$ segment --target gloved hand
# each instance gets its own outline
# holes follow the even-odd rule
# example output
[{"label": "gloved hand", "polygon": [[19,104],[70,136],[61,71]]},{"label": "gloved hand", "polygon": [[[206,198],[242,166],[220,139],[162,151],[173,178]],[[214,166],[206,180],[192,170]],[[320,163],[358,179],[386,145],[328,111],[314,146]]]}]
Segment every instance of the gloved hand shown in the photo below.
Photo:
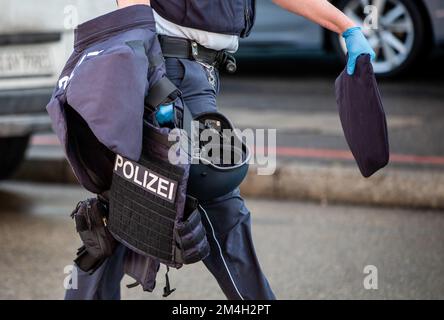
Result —
[{"label": "gloved hand", "polygon": [[363,54],[368,54],[371,56],[371,60],[375,59],[376,55],[369,43],[362,32],[360,27],[353,27],[346,30],[343,34],[348,52],[347,72],[349,75],[353,75],[355,70],[356,61],[359,56]]}]

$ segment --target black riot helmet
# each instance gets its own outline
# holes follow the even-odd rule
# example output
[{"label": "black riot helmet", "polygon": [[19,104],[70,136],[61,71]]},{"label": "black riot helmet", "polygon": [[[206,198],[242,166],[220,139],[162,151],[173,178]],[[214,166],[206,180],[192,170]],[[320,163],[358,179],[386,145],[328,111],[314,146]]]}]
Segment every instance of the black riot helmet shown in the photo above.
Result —
[{"label": "black riot helmet", "polygon": [[188,135],[189,139],[193,141],[189,150],[189,157],[191,161],[187,193],[201,201],[207,201],[224,195],[232,191],[238,187],[244,179],[248,171],[251,154],[249,149],[240,136],[231,121],[221,113],[217,112],[208,112],[200,114],[194,118],[191,126],[189,126],[191,115],[185,106],[184,119],[184,128]]}]

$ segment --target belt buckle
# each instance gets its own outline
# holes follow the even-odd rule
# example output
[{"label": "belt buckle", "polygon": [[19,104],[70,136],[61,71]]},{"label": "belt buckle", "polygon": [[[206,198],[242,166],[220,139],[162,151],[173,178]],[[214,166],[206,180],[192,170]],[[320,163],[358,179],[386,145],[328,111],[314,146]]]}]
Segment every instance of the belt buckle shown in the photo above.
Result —
[{"label": "belt buckle", "polygon": [[198,46],[197,42],[193,41],[191,43],[191,52],[194,59],[197,60],[199,53]]}]

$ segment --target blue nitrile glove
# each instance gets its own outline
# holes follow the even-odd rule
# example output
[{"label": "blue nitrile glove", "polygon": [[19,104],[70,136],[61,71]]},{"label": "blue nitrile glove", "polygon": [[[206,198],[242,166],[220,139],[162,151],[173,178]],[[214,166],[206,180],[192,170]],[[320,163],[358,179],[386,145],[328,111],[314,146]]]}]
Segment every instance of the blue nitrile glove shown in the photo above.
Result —
[{"label": "blue nitrile glove", "polygon": [[343,34],[348,52],[347,73],[352,76],[355,70],[356,61],[359,56],[363,54],[368,54],[371,56],[371,60],[375,59],[376,55],[369,43],[362,32],[360,27],[353,27],[346,30]]},{"label": "blue nitrile glove", "polygon": [[167,105],[161,105],[156,113],[156,119],[160,126],[170,123],[174,122],[174,113],[173,104],[169,104]]}]

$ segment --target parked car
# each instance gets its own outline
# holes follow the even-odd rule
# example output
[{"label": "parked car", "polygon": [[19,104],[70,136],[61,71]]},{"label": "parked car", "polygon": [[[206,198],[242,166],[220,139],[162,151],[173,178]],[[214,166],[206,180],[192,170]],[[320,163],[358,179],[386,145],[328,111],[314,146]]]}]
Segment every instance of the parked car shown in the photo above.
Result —
[{"label": "parked car", "polygon": [[[332,0],[331,2],[345,13],[359,25],[363,26],[367,16],[364,7],[372,4],[378,13],[376,29],[364,28],[364,32],[377,54],[377,58],[374,64],[374,71],[381,76],[395,76],[408,70],[411,65],[432,48],[443,47],[444,43],[444,0]],[[257,0],[256,17],[256,24],[249,38],[243,39],[237,56],[244,57],[293,57],[301,54],[306,55],[324,53],[339,53],[345,60],[345,44],[341,37],[322,28],[317,25],[283,10],[269,0]]]},{"label": "parked car", "polygon": [[[115,9],[115,1],[63,0],[42,0],[37,2],[33,0],[0,0],[0,179],[5,178],[13,173],[23,158],[32,132],[50,129],[50,121],[44,109],[62,67],[72,49],[73,39],[72,29],[76,24]],[[333,4],[342,10],[359,24],[364,24],[364,6],[370,4],[376,5],[380,10],[378,29],[365,31],[378,56],[374,64],[375,71],[380,75],[391,76],[406,70],[427,48],[442,46],[444,42],[444,0],[332,0]],[[271,0],[257,0],[257,12],[256,25],[250,37],[242,40],[239,56],[294,56],[300,54],[312,54],[338,52],[344,57],[345,48],[341,38],[302,18],[285,11],[273,4]]]},{"label": "parked car", "polygon": [[81,22],[115,8],[115,3],[111,1],[99,1],[79,0],[75,1],[47,0],[42,1],[26,0],[15,1],[11,0],[0,0],[0,153],[0,179],[8,177],[20,163],[24,156],[30,136],[33,132],[50,129],[50,121],[45,108],[61,70],[72,49],[73,41],[73,34],[72,29],[77,21]]}]

